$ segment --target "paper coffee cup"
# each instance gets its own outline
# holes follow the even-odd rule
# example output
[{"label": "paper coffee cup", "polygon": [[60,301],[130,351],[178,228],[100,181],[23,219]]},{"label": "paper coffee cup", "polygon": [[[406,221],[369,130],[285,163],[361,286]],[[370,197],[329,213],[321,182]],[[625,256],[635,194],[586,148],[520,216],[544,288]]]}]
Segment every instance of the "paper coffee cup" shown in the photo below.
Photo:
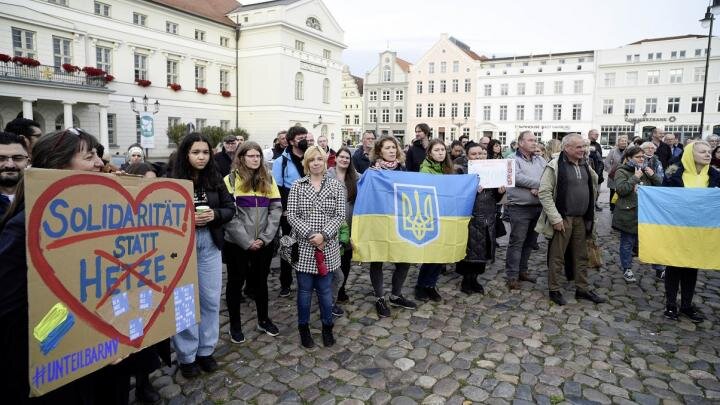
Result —
[{"label": "paper coffee cup", "polygon": [[210,210],[210,207],[205,205],[200,205],[202,206],[198,206],[194,209],[196,209],[196,212],[201,213],[205,211]]}]

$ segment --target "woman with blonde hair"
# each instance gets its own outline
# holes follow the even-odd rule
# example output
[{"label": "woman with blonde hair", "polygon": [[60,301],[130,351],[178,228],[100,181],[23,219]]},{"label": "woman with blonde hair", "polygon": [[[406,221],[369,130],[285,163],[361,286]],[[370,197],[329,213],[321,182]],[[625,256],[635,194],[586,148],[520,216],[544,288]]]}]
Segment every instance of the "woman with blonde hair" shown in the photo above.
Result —
[{"label": "woman with blonde hair", "polygon": [[309,328],[311,297],[314,290],[317,294],[321,314],[323,343],[325,347],[334,345],[332,306],[333,302],[332,283],[333,273],[340,268],[341,261],[338,234],[340,227],[345,220],[346,198],[345,186],[339,181],[327,175],[326,154],[320,146],[314,144],[305,151],[302,164],[306,175],[295,182],[289,191],[287,216],[297,245],[297,260],[293,259],[292,265],[296,275],[298,287],[297,300],[298,328],[302,345],[307,348],[315,347]]},{"label": "woman with blonde hair", "polygon": [[549,162],[553,159],[559,156],[562,149],[561,141],[557,139],[552,139],[547,142],[545,149],[545,152],[544,156],[546,161]]}]

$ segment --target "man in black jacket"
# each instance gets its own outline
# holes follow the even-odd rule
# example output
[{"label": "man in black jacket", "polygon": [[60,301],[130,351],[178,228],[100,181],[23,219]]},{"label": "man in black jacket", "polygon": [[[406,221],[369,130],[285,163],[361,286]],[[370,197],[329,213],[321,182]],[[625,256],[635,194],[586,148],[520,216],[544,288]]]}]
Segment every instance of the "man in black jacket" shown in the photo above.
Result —
[{"label": "man in black jacket", "polygon": [[352,161],[355,168],[358,173],[362,174],[371,164],[369,159],[369,155],[373,147],[376,138],[374,130],[366,130],[363,134],[362,141],[362,145],[354,153],[352,157]]},{"label": "man in black jacket", "polygon": [[237,139],[234,135],[227,135],[223,140],[223,145],[222,150],[214,155],[214,159],[218,170],[223,178],[229,174],[231,170],[233,159],[234,159],[238,144]]},{"label": "man in black jacket", "polygon": [[[591,129],[588,133],[588,138],[590,141],[590,146],[589,161],[591,166],[598,176],[598,189],[600,185],[604,180],[603,171],[604,173],[604,163],[602,149],[601,145],[596,141],[599,137],[599,132],[595,129]],[[597,212],[602,211],[602,208],[598,205],[596,199],[595,208]]]},{"label": "man in black jacket", "polygon": [[421,164],[426,157],[426,150],[430,140],[431,132],[430,127],[424,123],[420,123],[415,128],[415,134],[416,138],[413,142],[406,154],[406,163],[405,161],[406,170],[412,172],[419,172]]},{"label": "man in black jacket", "polygon": [[664,170],[669,166],[669,163],[672,157],[672,153],[671,149],[669,145],[663,142],[665,134],[663,130],[657,127],[652,129],[652,143],[656,146],[656,150],[655,154],[658,158]]}]

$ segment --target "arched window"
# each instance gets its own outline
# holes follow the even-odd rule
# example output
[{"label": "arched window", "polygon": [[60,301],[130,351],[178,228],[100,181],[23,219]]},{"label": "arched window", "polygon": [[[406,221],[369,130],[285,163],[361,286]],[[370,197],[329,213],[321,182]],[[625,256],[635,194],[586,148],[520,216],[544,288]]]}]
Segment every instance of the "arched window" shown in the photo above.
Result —
[{"label": "arched window", "polygon": [[303,100],[304,98],[304,81],[303,74],[299,72],[295,74],[295,99],[298,100]]},{"label": "arched window", "polygon": [[330,80],[326,77],[323,81],[323,89],[322,93],[323,99],[323,103],[329,103],[330,89]]},{"label": "arched window", "polygon": [[[66,129],[64,126],[64,116],[65,115],[62,114],[58,115],[55,121],[55,130],[62,130]],[[72,126],[79,129],[80,125],[79,120],[77,116],[73,114],[72,121]]]},{"label": "arched window", "polygon": [[386,82],[391,82],[391,70],[390,66],[387,65],[383,67],[383,81]]},{"label": "arched window", "polygon": [[320,23],[318,19],[314,17],[308,17],[306,21],[306,25],[311,28],[315,29],[319,31],[323,31]]},{"label": "arched window", "polygon": [[326,137],[327,139],[328,133],[328,129],[327,125],[322,125],[321,130],[321,135]]}]

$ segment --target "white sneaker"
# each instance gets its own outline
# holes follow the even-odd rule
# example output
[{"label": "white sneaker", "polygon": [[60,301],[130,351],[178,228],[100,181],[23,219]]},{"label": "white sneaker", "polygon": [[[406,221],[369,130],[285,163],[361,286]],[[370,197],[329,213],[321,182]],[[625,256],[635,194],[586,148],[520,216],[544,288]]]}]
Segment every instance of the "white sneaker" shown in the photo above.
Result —
[{"label": "white sneaker", "polygon": [[626,282],[636,282],[636,279],[633,273],[630,269],[626,269],[624,272],[623,276]]}]

